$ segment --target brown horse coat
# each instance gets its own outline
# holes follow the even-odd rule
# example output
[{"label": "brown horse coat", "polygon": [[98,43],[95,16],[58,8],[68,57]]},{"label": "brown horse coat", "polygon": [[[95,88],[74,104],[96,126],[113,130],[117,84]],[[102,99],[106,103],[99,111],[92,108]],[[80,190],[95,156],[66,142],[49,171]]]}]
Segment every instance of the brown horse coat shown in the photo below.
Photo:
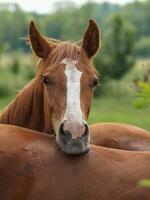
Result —
[{"label": "brown horse coat", "polygon": [[92,145],[89,153],[81,156],[68,156],[63,153],[57,148],[53,139],[48,135],[26,129],[8,125],[0,125],[0,199],[5,200],[86,200],[150,200],[150,188],[142,188],[137,185],[139,181],[146,178],[150,178],[150,152],[135,152],[123,151]]},{"label": "brown horse coat", "polygon": [[112,148],[125,150],[136,151],[149,151],[150,149],[150,132],[138,127],[127,124],[119,123],[98,123],[96,124],[90,125],[91,139],[91,143],[100,146],[108,147]]}]

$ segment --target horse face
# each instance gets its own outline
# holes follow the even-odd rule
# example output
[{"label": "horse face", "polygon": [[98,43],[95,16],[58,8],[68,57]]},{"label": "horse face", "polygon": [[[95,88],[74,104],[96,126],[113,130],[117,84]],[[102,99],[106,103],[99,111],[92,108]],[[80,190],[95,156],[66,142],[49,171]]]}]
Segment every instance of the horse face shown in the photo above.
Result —
[{"label": "horse face", "polygon": [[[49,105],[49,109],[51,113],[52,124],[56,134],[56,140],[58,144],[65,153],[70,154],[81,154],[89,151],[89,129],[86,121],[88,117],[91,105],[91,101],[94,88],[98,82],[98,79],[96,71],[91,63],[91,58],[96,52],[98,48],[99,44],[99,37],[98,28],[94,21],[91,20],[88,28],[84,35],[82,48],[77,47],[70,43],[63,43],[52,49],[49,43],[47,43],[43,37],[38,40],[38,44],[37,46],[35,37],[37,36],[33,37],[33,30],[30,38],[33,50],[35,48],[35,53],[43,59],[43,63],[45,62],[46,67],[42,74],[42,79],[44,86],[45,91],[44,96]],[[45,44],[39,48],[41,42]],[[55,57],[57,59],[52,59]]]},{"label": "horse face", "polygon": [[48,100],[49,105],[51,109],[52,121],[53,126],[55,130],[56,135],[56,139],[59,145],[63,150],[65,152],[69,154],[80,154],[89,151],[89,129],[87,123],[86,123],[91,105],[91,101],[94,87],[98,82],[98,78],[95,70],[89,66],[85,66],[77,60],[73,60],[69,58],[63,58],[60,63],[49,68],[43,75],[43,82],[45,86],[45,94]]}]

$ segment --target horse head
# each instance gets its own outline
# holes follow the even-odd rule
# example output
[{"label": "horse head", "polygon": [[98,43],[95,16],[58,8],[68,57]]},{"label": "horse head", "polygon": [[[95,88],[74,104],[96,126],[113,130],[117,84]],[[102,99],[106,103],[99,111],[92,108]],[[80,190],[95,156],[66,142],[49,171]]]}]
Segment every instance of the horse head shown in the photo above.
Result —
[{"label": "horse head", "polygon": [[58,144],[65,153],[70,154],[81,154],[89,151],[89,147],[90,135],[88,126],[87,121],[91,105],[91,101],[93,93],[95,87],[98,83],[98,76],[97,72],[92,63],[92,58],[96,53],[99,47],[99,30],[97,24],[91,19],[83,37],[83,41],[81,47],[74,43],[68,42],[60,42],[56,43],[43,36],[38,30],[33,21],[31,21],[29,28],[29,32],[30,42],[32,49],[36,56],[40,58],[40,62],[36,77],[43,84],[44,94],[44,104],[45,116],[47,123],[51,123],[55,131],[56,135],[56,140]]}]

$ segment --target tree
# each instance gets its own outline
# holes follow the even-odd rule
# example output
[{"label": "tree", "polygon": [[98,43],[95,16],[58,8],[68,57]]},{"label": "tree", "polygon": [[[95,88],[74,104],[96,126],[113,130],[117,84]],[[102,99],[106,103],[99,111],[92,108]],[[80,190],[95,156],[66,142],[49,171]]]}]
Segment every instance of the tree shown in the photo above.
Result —
[{"label": "tree", "polygon": [[99,55],[96,61],[97,66],[101,66],[98,69],[103,75],[113,79],[120,79],[128,70],[132,68],[134,63],[133,50],[134,42],[133,37],[134,29],[132,25],[126,22],[120,14],[116,14],[109,18],[109,19],[104,30],[105,31],[105,35],[103,37],[102,50],[102,54],[100,58]]}]

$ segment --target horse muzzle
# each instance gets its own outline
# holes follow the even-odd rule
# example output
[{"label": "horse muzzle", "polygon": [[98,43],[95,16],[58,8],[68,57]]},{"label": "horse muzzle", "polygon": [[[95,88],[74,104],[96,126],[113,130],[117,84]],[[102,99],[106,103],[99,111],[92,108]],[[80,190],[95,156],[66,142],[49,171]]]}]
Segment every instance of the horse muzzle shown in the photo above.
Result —
[{"label": "horse muzzle", "polygon": [[[59,128],[59,132],[57,138],[58,145],[60,146],[64,153],[73,155],[77,155],[87,153],[89,150],[89,129],[87,124],[83,123],[82,124],[82,129],[83,132],[79,134],[80,133],[75,134],[78,136],[74,138],[70,128],[67,129],[67,126],[64,126],[64,122],[63,124],[62,122]],[[78,131],[82,130],[80,128],[79,128],[75,130]]]}]

